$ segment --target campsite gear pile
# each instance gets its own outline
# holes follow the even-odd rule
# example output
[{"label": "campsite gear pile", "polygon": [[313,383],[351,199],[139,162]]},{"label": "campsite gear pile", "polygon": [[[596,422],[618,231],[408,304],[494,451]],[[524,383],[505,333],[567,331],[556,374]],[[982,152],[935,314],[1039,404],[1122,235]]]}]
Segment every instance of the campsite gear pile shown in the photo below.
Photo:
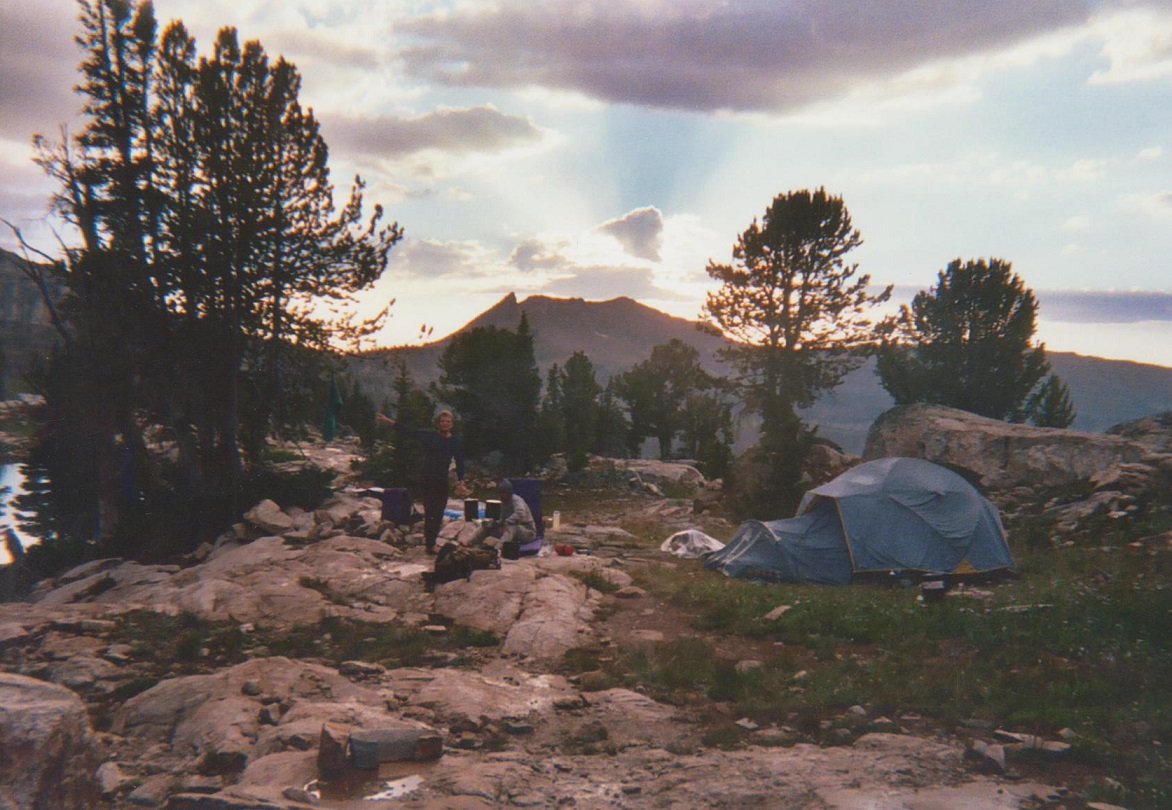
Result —
[{"label": "campsite gear pile", "polygon": [[705,566],[735,577],[767,581],[845,584],[870,576],[910,573],[940,580],[941,575],[1005,574],[1017,572],[997,509],[959,474],[931,462],[910,458],[885,458],[862,464],[805,494],[794,518],[764,522],[752,520],[743,524],[728,545],[709,556]]},{"label": "campsite gear pile", "polygon": [[455,543],[447,543],[439,548],[433,571],[422,573],[425,589],[430,594],[436,585],[461,579],[468,579],[474,570],[501,569],[501,557],[497,549],[489,547],[475,547],[465,546]]}]

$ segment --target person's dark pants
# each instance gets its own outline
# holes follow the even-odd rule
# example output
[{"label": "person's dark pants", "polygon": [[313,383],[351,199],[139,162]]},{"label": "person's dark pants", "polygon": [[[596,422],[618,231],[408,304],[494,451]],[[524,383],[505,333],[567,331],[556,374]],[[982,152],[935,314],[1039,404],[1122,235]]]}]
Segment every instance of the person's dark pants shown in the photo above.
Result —
[{"label": "person's dark pants", "polygon": [[424,483],[422,498],[424,513],[424,535],[425,545],[428,550],[434,550],[444,513],[448,500],[448,486],[446,480],[438,483]]}]

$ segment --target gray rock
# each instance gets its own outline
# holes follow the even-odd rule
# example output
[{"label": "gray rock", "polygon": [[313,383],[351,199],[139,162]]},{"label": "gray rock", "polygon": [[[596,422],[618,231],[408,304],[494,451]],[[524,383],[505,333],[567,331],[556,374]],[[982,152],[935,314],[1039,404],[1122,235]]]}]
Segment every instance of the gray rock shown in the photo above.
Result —
[{"label": "gray rock", "polygon": [[864,458],[871,459],[892,456],[915,457],[972,471],[986,488],[1004,490],[1022,486],[1053,487],[1088,481],[1096,474],[1115,465],[1142,462],[1151,451],[1142,444],[1120,435],[1097,434],[1003,422],[955,409],[928,405],[908,405],[894,408],[879,416],[869,431]]},{"label": "gray rock", "polygon": [[134,779],[126,774],[115,761],[107,761],[98,768],[96,776],[102,798],[109,799],[125,790],[129,790],[134,783]]},{"label": "gray rock", "polygon": [[250,524],[267,533],[278,534],[293,529],[294,525],[293,519],[281,510],[280,506],[271,500],[267,499],[258,503],[244,514],[244,519]]},{"label": "gray rock", "polygon": [[77,695],[65,688],[21,675],[0,672],[0,760],[0,807],[25,808],[91,807],[97,804],[100,788],[96,775],[100,759],[98,746],[90,726],[85,707]]}]

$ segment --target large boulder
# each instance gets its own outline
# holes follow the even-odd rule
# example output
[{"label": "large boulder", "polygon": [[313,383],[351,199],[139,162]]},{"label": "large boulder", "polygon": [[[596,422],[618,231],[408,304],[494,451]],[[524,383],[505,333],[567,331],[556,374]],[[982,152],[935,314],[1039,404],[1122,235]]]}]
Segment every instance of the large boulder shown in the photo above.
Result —
[{"label": "large boulder", "polygon": [[869,431],[864,456],[866,460],[897,456],[922,458],[951,468],[971,472],[982,487],[992,490],[1007,490],[1016,487],[1058,487],[1089,481],[1101,471],[1123,464],[1159,462],[1152,448],[1125,436],[1090,433],[1009,423],[946,407],[918,404],[896,407],[880,415]]},{"label": "large boulder", "polygon": [[594,640],[593,615],[601,596],[573,577],[540,569],[533,564],[506,564],[501,570],[475,571],[468,580],[459,580],[438,586],[435,597],[435,611],[464,626],[492,632],[502,639],[502,652],[540,660],[558,660],[568,650]]},{"label": "large boulder", "polygon": [[66,688],[17,674],[0,673],[0,807],[21,810],[25,808],[85,808],[97,806],[99,790],[96,774],[100,761],[98,749],[84,705],[78,696]]}]

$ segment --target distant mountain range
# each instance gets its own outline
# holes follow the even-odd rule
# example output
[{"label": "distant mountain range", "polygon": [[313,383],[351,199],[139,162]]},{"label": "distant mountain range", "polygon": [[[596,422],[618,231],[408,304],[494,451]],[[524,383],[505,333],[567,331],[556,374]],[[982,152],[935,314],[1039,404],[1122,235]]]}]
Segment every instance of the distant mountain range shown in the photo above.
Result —
[{"label": "distant mountain range", "polygon": [[[575,351],[582,351],[591,359],[601,382],[649,357],[653,347],[677,338],[696,348],[706,366],[715,373],[726,373],[715,352],[728,344],[724,338],[699,330],[697,322],[674,317],[624,297],[601,302],[533,296],[521,302],[511,293],[453,334],[429,345],[374,351],[351,361],[351,372],[376,402],[388,397],[396,366],[402,359],[418,384],[425,385],[438,377],[438,359],[457,334],[485,325],[515,330],[524,312],[534,336],[535,358],[543,373],[554,363],[563,364]],[[1048,357],[1055,373],[1068,385],[1078,414],[1074,429],[1097,432],[1129,420],[1172,409],[1172,368],[1050,351]],[[803,414],[806,420],[818,426],[820,435],[837,443],[851,453],[861,453],[869,427],[878,415],[893,406],[893,400],[879,384],[872,360],[849,374],[838,387]]]}]

